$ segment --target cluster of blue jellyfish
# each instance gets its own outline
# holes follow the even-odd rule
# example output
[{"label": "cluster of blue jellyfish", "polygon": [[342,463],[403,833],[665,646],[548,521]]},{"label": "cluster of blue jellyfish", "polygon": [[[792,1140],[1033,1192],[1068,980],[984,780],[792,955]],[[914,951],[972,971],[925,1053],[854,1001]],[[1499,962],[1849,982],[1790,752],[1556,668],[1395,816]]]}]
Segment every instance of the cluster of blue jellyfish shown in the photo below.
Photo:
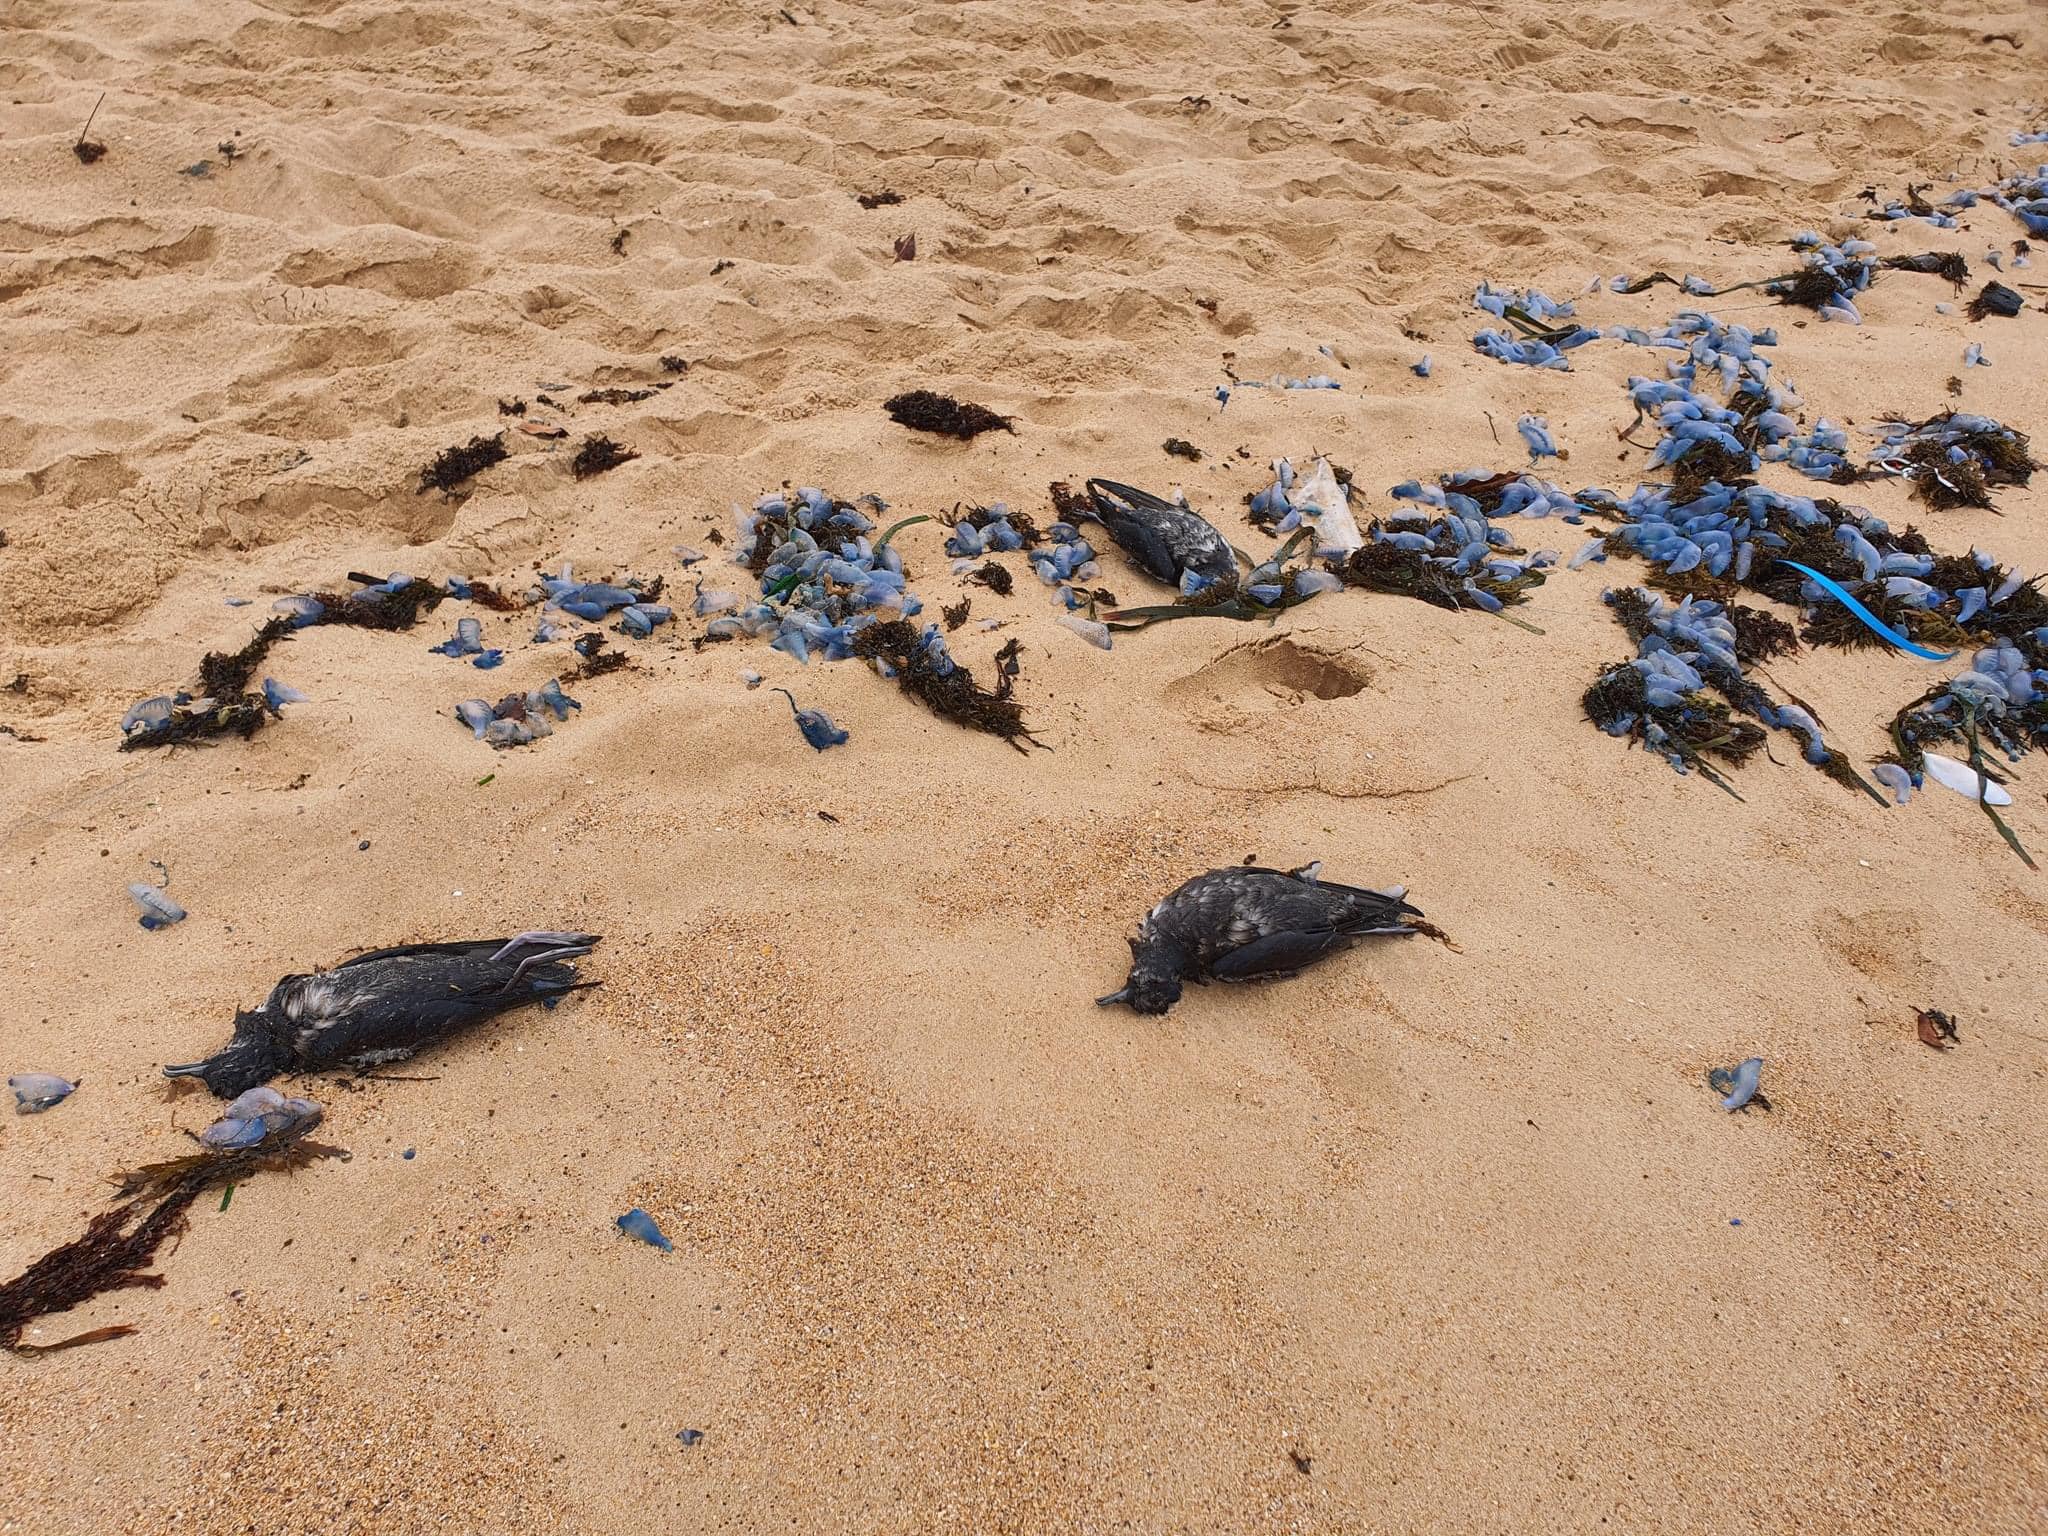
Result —
[{"label": "cluster of blue jellyfish", "polygon": [[1936,508],[1963,505],[1991,507],[1990,487],[2028,483],[2034,469],[2028,437],[1990,418],[1976,413],[1947,412],[1920,422],[1888,421],[1870,461],[1873,469],[1910,478],[1920,498]]},{"label": "cluster of blue jellyfish", "polygon": [[1562,326],[1554,322],[1576,318],[1572,302],[1555,300],[1538,290],[1499,290],[1483,280],[1475,292],[1474,306],[1508,322],[1523,334],[1518,335],[1496,328],[1483,329],[1473,337],[1473,347],[1482,354],[1503,362],[1564,371],[1570,367],[1564,352],[1601,338],[1603,331],[1582,325]]},{"label": "cluster of blue jellyfish", "polygon": [[565,562],[558,577],[543,577],[537,591],[528,595],[541,601],[544,613],[534,638],[537,643],[548,643],[564,637],[567,632],[548,615],[557,611],[589,623],[599,623],[615,612],[620,616],[616,631],[639,638],[649,637],[657,626],[672,621],[673,609],[656,601],[664,583],[631,577],[621,583],[577,581],[572,566]]},{"label": "cluster of blue jellyfish", "polygon": [[202,1145],[214,1151],[243,1150],[261,1145],[265,1141],[304,1133],[319,1124],[324,1114],[319,1104],[303,1098],[287,1097],[270,1086],[259,1086],[243,1092],[226,1107],[221,1116],[197,1135]]},{"label": "cluster of blue jellyfish", "polygon": [[818,488],[803,488],[791,493],[770,493],[736,516],[741,548],[735,563],[750,567],[759,560],[758,595],[750,602],[729,591],[705,592],[700,585],[692,611],[711,620],[705,632],[707,639],[722,640],[742,636],[769,637],[770,646],[804,663],[815,653],[830,661],[850,657],[856,628],[875,617],[908,618],[922,611],[921,599],[907,589],[900,552],[886,542],[869,539],[876,525],[860,506],[881,513],[887,505],[871,495],[858,504],[835,500]]},{"label": "cluster of blue jellyfish", "polygon": [[[1558,561],[1554,550],[1527,552],[1518,549],[1509,530],[1493,522],[1488,512],[1509,508],[1526,516],[1548,516],[1554,487],[1530,477],[1484,477],[1472,470],[1433,486],[1410,480],[1392,488],[1392,498],[1418,504],[1418,510],[1400,510],[1373,522],[1364,533],[1369,552],[1346,562],[1345,569],[1354,584],[1408,592],[1444,607],[1468,605],[1498,614],[1527,587],[1541,584],[1544,571]],[[1409,556],[1407,573],[1390,568],[1389,550]],[[1496,504],[1491,508],[1466,492],[1483,484]],[[1398,579],[1404,573],[1421,579],[1421,587],[1412,590]],[[1364,580],[1371,572],[1383,579]]]},{"label": "cluster of blue jellyfish", "polygon": [[[1736,490],[1715,480],[1690,500],[1680,502],[1673,486],[1643,483],[1627,500],[1607,500],[1608,508],[1627,520],[1608,539],[1677,576],[1700,568],[1710,577],[1728,576],[1738,583],[1748,582],[1760,556],[1767,562],[1792,548],[1785,526],[1826,530],[1860,560],[1867,554],[1871,580],[1885,567],[1868,538],[1888,532],[1881,520],[1871,517],[1839,522],[1811,498],[1790,496],[1753,483]],[[1909,563],[1918,557],[1898,556]]]},{"label": "cluster of blue jellyfish", "polygon": [[[1736,488],[1713,482],[1688,501],[1667,486],[1646,485],[1606,509],[1624,521],[1574,556],[1572,564],[1613,552],[1641,556],[1667,580],[1722,580],[1807,609],[1809,637],[1837,643],[1884,643],[1935,659],[1950,653],[1924,651],[1914,638],[1952,644],[1963,636],[1989,637],[1967,670],[1901,711],[1892,728],[1894,752],[1871,772],[1901,802],[1932,767],[1959,776],[1971,772],[1944,759],[1924,760],[1927,743],[1964,740],[1973,730],[2012,758],[2048,742],[2048,608],[2036,584],[1977,549],[1965,557],[1939,557],[1916,533],[1899,534],[1863,509],[1788,495],[1755,484]],[[1642,740],[1681,767],[1698,766],[1700,753],[1734,745],[1731,761],[1746,755],[1741,735],[1719,728],[1719,703],[1702,695],[1702,685],[1713,688],[1742,716],[1799,734],[1806,759],[1848,783],[1862,782],[1821,739],[1818,725],[1800,706],[1777,703],[1745,675],[1730,609],[1703,599],[1668,605],[1639,591],[1619,605],[1642,647],[1633,667],[1644,674],[1644,706],[1635,712],[1619,707],[1610,669],[1589,708],[1604,730]],[[1816,615],[1846,597],[1850,616],[1823,630]],[[1581,497],[1597,506],[1602,493],[1586,492]]]},{"label": "cluster of blue jellyfish", "polygon": [[1538,520],[1553,516],[1573,525],[1582,523],[1585,509],[1578,496],[1532,474],[1498,475],[1476,468],[1452,473],[1441,478],[1437,487],[1424,489],[1417,481],[1404,482],[1390,491],[1398,499],[1411,500],[1448,508],[1468,515],[1478,513],[1493,517],[1521,516]]},{"label": "cluster of blue jellyfish", "polygon": [[1877,247],[1869,241],[1852,239],[1836,244],[1809,230],[1794,235],[1791,244],[1802,256],[1803,271],[1796,276],[1775,280],[1765,285],[1767,293],[1815,307],[1823,320],[1860,325],[1863,318],[1855,299],[1872,285],[1877,273]]},{"label": "cluster of blue jellyfish", "polygon": [[1850,445],[1847,430],[1825,417],[1818,417],[1809,429],[1786,434],[1759,451],[1765,461],[1784,463],[1810,479],[1833,481],[1845,479],[1857,473],[1848,456]]},{"label": "cluster of blue jellyfish", "polygon": [[[736,515],[740,541],[735,563],[758,570],[758,595],[749,602],[730,592],[700,593],[694,611],[709,618],[705,638],[768,637],[772,647],[806,664],[812,655],[835,661],[853,656],[860,632],[878,623],[912,619],[923,611],[923,601],[907,587],[901,553],[889,543],[889,533],[872,540],[875,523],[861,508],[884,513],[887,503],[867,495],[858,504],[837,500],[818,488],[801,488],[792,494],[770,493]],[[1026,548],[1030,540],[999,505],[957,519],[946,543],[960,571],[991,552]],[[907,664],[942,680],[957,669],[937,624],[922,628]],[[844,743],[849,735],[820,710],[800,707],[786,692],[802,739],[819,751]],[[898,666],[874,655],[869,662],[884,678],[898,676]]]},{"label": "cluster of blue jellyfish", "polygon": [[551,678],[539,688],[507,695],[496,704],[473,698],[462,701],[455,708],[456,719],[471,729],[475,738],[500,749],[526,745],[552,733],[551,716],[556,723],[566,721],[571,711],[583,708],[580,702],[564,693],[559,678]]},{"label": "cluster of blue jellyfish", "polygon": [[[1095,582],[1101,574],[1093,546],[1075,525],[1061,519],[1041,532],[1027,522],[1028,533],[1014,524],[1008,505],[998,502],[986,507],[977,507],[955,520],[943,550],[953,558],[952,571],[955,576],[968,575],[987,555],[1023,551],[1035,577],[1052,590],[1054,604],[1069,614],[1090,604],[1090,599],[1077,584]],[[935,626],[929,630],[925,643],[943,656],[945,645]],[[1088,638],[1106,647],[1106,630],[1098,636],[1097,627],[1080,631]]]},{"label": "cluster of blue jellyfish", "polygon": [[[1980,198],[2012,214],[2032,236],[2048,237],[2048,163],[2006,178],[1991,187],[1983,189],[1971,197],[1972,204]],[[2035,136],[2019,142],[2048,142]]]},{"label": "cluster of blue jellyfish", "polygon": [[[1044,541],[1028,551],[1027,560],[1040,583],[1053,589],[1053,603],[1062,610],[1057,622],[1089,643],[1107,651],[1113,643],[1108,625],[1092,616],[1094,601],[1079,584],[1096,582],[1102,573],[1092,544],[1076,525],[1063,519],[1047,525]],[[962,565],[955,565],[956,572],[966,568]]]},{"label": "cluster of blue jellyfish", "polygon": [[986,508],[977,508],[955,522],[944,545],[944,553],[957,559],[975,560],[989,554],[1013,552],[1024,549],[1027,543],[1026,534],[1012,524],[1010,511],[1006,504],[998,502]]},{"label": "cluster of blue jellyfish", "polygon": [[1857,776],[1844,757],[1826,744],[1818,721],[1800,704],[1778,702],[1747,676],[1738,653],[1743,644],[1730,611],[1719,602],[1689,596],[1674,603],[1641,587],[1607,591],[1605,598],[1637,642],[1637,657],[1603,672],[1585,696],[1585,712],[1607,734],[1634,740],[1665,758],[1681,774],[1697,769],[1718,787],[1735,792],[1708,757],[1738,764],[1764,744],[1766,728],[1782,730],[1796,738],[1805,761],[1861,788],[1882,804],[1882,796]]},{"label": "cluster of blue jellyfish", "polygon": [[[615,632],[638,638],[650,637],[657,626],[672,621],[674,610],[656,601],[662,586],[660,579],[628,578],[621,582],[579,581],[571,564],[565,562],[558,575],[543,577],[526,595],[527,604],[542,608],[532,642],[543,645],[570,638],[571,630],[553,616],[559,614],[588,623],[600,623],[616,614]],[[565,693],[557,676],[536,688],[508,694],[495,703],[479,698],[462,699],[454,708],[455,718],[479,740],[498,750],[528,745],[548,735],[583,704]],[[474,656],[472,666],[494,669],[504,657],[501,650],[482,646],[481,622],[473,617],[459,618],[453,638],[430,650],[452,656]],[[447,580],[451,597],[473,600],[474,586],[462,577]],[[601,637],[587,634],[577,647],[588,658],[601,643]]]},{"label": "cluster of blue jellyfish", "polygon": [[1950,743],[1968,743],[1974,731],[1980,748],[1986,743],[2015,763],[2030,751],[2048,748],[2048,625],[2016,644],[2005,640],[1977,650],[1965,672],[1945,681],[1899,712],[1891,725],[1897,762],[1881,764],[1874,771],[1904,804],[1911,788],[1923,785],[1930,747]]}]

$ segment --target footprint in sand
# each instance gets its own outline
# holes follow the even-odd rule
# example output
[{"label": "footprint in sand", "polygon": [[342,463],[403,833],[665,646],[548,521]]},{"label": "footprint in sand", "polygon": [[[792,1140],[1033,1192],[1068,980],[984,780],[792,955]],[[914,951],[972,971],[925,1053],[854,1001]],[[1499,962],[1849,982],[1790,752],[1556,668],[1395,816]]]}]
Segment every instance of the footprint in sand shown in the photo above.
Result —
[{"label": "footprint in sand", "polygon": [[1255,641],[1235,648],[1166,687],[1165,699],[1201,728],[1228,733],[1261,714],[1350,697],[1362,692],[1372,681],[1371,669],[1358,657],[1341,651],[1322,651],[1294,639],[1284,637]]}]

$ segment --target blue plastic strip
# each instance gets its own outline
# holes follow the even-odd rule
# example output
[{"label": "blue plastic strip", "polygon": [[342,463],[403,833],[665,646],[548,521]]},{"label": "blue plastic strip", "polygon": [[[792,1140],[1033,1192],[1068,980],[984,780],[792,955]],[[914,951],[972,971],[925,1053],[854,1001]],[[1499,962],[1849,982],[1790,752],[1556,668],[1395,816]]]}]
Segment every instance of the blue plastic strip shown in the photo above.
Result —
[{"label": "blue plastic strip", "polygon": [[1921,647],[1882,621],[1836,581],[1811,567],[1791,560],[1779,560],[1780,564],[1793,568],[1814,582],[1843,605],[1862,623],[1897,648],[1926,660],[1940,662],[1952,659],[1959,653],[1934,651]]}]

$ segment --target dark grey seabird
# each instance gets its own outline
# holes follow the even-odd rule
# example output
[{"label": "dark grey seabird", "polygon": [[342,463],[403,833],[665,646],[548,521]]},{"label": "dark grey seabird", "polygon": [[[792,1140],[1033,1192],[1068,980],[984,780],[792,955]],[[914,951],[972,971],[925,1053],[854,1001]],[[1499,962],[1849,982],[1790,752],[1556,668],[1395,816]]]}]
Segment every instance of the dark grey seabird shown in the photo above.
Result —
[{"label": "dark grey seabird", "polygon": [[589,954],[600,936],[579,933],[525,932],[511,938],[402,946],[359,955],[327,971],[284,977],[258,1009],[237,1012],[231,1041],[204,1061],[164,1067],[166,1077],[198,1076],[215,1095],[230,1099],[282,1073],[371,1066],[402,1060],[468,1026],[515,1008],[554,998],[596,983],[581,983],[572,961]]},{"label": "dark grey seabird", "polygon": [[[1231,547],[1219,531],[1194,511],[1136,488],[1113,481],[1090,479],[1085,483],[1093,509],[1092,516],[1138,566],[1161,581],[1179,586],[1185,573],[1192,572],[1204,582],[1235,586],[1238,566]],[[1069,515],[1090,516],[1076,508]]]},{"label": "dark grey seabird", "polygon": [[1405,887],[1373,890],[1321,881],[1319,862],[1289,872],[1247,865],[1215,870],[1189,880],[1150,911],[1130,945],[1133,959],[1125,987],[1097,1001],[1102,1005],[1125,1003],[1142,1014],[1163,1014],[1181,997],[1183,980],[1239,980],[1290,975],[1363,936],[1404,934],[1419,931],[1406,920],[1424,915],[1404,900]]}]

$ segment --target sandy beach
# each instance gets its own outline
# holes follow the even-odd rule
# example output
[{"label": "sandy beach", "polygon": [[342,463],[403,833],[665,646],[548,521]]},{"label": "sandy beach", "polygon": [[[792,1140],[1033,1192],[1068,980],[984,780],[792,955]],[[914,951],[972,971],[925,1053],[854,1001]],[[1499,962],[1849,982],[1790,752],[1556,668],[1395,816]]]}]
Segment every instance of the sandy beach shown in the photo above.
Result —
[{"label": "sandy beach", "polygon": [[[0,31],[0,1067],[83,1080],[45,1114],[0,1113],[0,1281],[81,1232],[123,1169],[182,1152],[220,1106],[160,1068],[206,1055],[277,980],[379,946],[559,928],[602,934],[587,993],[501,1018],[383,1075],[291,1078],[349,1155],[203,1197],[142,1288],[34,1322],[28,1343],[125,1323],[132,1336],[0,1364],[0,1532],[1973,1533],[2048,1529],[2048,888],[1965,798],[1934,786],[1889,809],[1812,769],[1786,734],[1715,786],[1593,728],[1581,695],[1635,649],[1601,592],[1645,579],[1641,560],[1552,567],[1513,618],[1347,588],[1254,623],[1198,618],[1084,643],[1019,554],[1007,597],[955,574],[939,520],[895,536],[926,618],[970,598],[952,653],[987,682],[1011,639],[1034,751],[941,720],[867,665],[706,638],[696,587],[756,593],[734,514],[786,486],[884,498],[882,523],[999,501],[1048,524],[1051,484],[1104,477],[1185,498],[1256,559],[1277,543],[1246,516],[1280,457],[1342,464],[1365,524],[1406,479],[1531,467],[1515,422],[1541,415],[1569,456],[1533,471],[1572,489],[1656,479],[1626,388],[1660,358],[1604,340],[1545,370],[1475,352],[1480,282],[1574,299],[1586,324],[1658,328],[1686,307],[1778,334],[1772,373],[1868,450],[1880,419],[1974,411],[2048,442],[2048,260],[2015,266],[2016,218],[1985,204],[1938,225],[1868,216],[1918,186],[1935,202],[2040,163],[2047,19],[2018,0],[1942,14],[1882,0],[1678,12],[1645,4],[960,3],[451,5],[441,0],[8,0]],[[246,641],[279,599],[393,571],[524,594],[568,562],[583,579],[663,577],[676,610],[543,741],[496,752],[453,718],[458,700],[536,688],[577,661],[537,620],[451,598],[402,634],[326,624],[293,632],[262,669],[307,695],[246,739],[123,753],[122,713]],[[1188,876],[1248,860],[1408,892],[1451,942],[1373,939],[1289,981],[1195,988],[1164,1018],[1107,1007],[1140,917]],[[1897,253],[1956,251],[2028,307],[1979,322],[1937,277],[1887,271],[1842,325],[1753,290],[1613,292],[1614,274],[1697,273],[1717,287],[1784,271],[1799,230]],[[1767,462],[1763,485],[1852,502],[1948,551],[2048,572],[2048,478],[1937,512],[1885,475],[1831,490]],[[1900,706],[1963,664],[1810,644],[1766,669],[1866,769]],[[921,387],[987,405],[1014,426],[959,442],[896,426],[881,402]],[[2008,765],[2011,833],[2048,862],[2048,756]],[[418,486],[444,448],[500,433],[508,455],[447,494]],[[1756,1055],[1771,1109],[1724,1113],[1705,1074]],[[1101,580],[1125,605],[1173,599],[1094,530]],[[157,867],[188,918],[146,933],[124,889]],[[428,649],[473,615],[504,663],[488,674]],[[1589,529],[1504,517],[1518,546],[1571,551]],[[579,480],[570,457],[597,433],[638,456]],[[851,733],[813,752],[776,687]],[[637,1205],[674,1241],[664,1255],[614,1226]],[[1953,1050],[1916,1039],[1918,1008],[1955,1016]],[[1325,373],[1336,390],[1242,386]]]}]

